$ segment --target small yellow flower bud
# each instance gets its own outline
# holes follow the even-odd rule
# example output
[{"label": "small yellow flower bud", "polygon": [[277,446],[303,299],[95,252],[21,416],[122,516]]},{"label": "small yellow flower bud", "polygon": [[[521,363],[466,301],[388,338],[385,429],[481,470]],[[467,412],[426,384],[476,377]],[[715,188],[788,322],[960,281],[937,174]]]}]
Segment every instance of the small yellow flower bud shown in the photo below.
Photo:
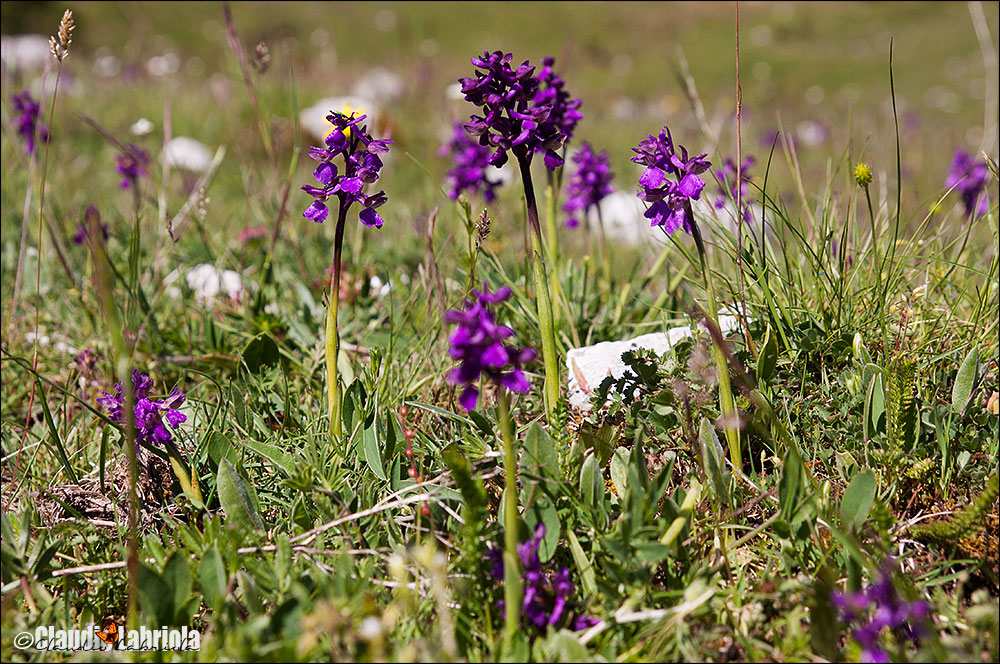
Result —
[{"label": "small yellow flower bud", "polygon": [[872,182],[872,171],[870,166],[866,162],[861,162],[854,168],[854,176],[859,186],[866,187]]},{"label": "small yellow flower bud", "polygon": [[858,165],[854,167],[854,178],[861,187],[866,187],[872,183],[872,167],[862,161]]}]

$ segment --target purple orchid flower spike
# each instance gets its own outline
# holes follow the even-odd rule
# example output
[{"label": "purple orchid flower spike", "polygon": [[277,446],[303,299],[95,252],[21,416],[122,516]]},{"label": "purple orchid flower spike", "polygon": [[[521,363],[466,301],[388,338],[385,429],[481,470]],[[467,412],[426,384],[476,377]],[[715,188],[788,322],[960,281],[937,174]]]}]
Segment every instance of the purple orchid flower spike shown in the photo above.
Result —
[{"label": "purple orchid flower spike", "polygon": [[[536,631],[543,633],[550,626],[557,627],[566,623],[574,631],[585,629],[598,623],[596,619],[578,613],[567,621],[575,606],[571,599],[576,588],[570,579],[568,567],[561,567],[555,574],[545,571],[540,560],[539,550],[546,533],[544,524],[538,523],[530,539],[518,545],[518,557],[523,568],[522,584],[524,592],[521,614],[525,623],[533,626]],[[498,548],[491,548],[486,551],[491,575],[498,581],[504,580],[503,551]]]},{"label": "purple orchid flower spike", "polygon": [[450,338],[450,355],[461,362],[450,374],[448,380],[451,384],[465,386],[458,400],[465,409],[472,410],[477,407],[479,394],[477,385],[483,375],[497,386],[519,393],[526,393],[531,386],[521,367],[536,358],[535,350],[527,348],[521,348],[507,344],[505,340],[514,335],[510,328],[496,323],[494,315],[488,306],[505,301],[511,294],[511,289],[506,286],[492,293],[484,285],[483,291],[473,290],[474,300],[467,301],[463,309],[448,311],[445,316],[446,322],[459,325]]},{"label": "purple orchid flower spike", "polygon": [[[373,139],[361,123],[367,117],[363,115],[356,117],[333,112],[326,118],[334,127],[324,140],[325,147],[311,147],[308,152],[309,156],[319,163],[312,175],[320,186],[305,185],[300,188],[315,199],[303,213],[304,217],[318,223],[324,222],[328,215],[327,200],[334,196],[345,211],[356,203],[363,206],[358,218],[365,226],[381,228],[383,220],[376,210],[388,200],[383,190],[369,196],[365,192],[365,186],[378,180],[383,163],[379,155],[387,153],[392,141],[387,139]],[[342,157],[343,165],[340,169],[333,161]]]},{"label": "purple orchid flower spike", "polygon": [[489,178],[490,164],[490,149],[482,145],[465,130],[464,123],[458,123],[454,126],[452,137],[438,151],[440,157],[450,156],[453,166],[446,176],[449,186],[449,198],[456,201],[464,191],[482,192],[485,202],[490,203],[496,199],[495,189],[502,183],[498,180],[493,180]]},{"label": "purple orchid flower spike", "polygon": [[577,169],[570,175],[566,191],[566,200],[562,208],[570,214],[566,224],[569,228],[579,227],[581,218],[585,219],[590,210],[598,208],[601,200],[613,192],[613,188],[610,183],[613,178],[609,166],[609,159],[606,152],[594,153],[589,143],[584,142],[576,152],[572,159]]},{"label": "purple orchid flower spike", "polygon": [[[134,422],[136,430],[136,446],[141,443],[163,446],[172,442],[173,435],[163,422],[164,418],[171,428],[176,429],[188,418],[179,409],[187,398],[175,387],[167,398],[160,400],[151,399],[149,395],[153,386],[153,381],[146,373],[133,370],[131,378],[133,387],[134,413]],[[121,383],[115,385],[114,395],[103,391],[103,396],[96,400],[106,409],[111,420],[119,424],[124,424],[124,397]]]},{"label": "purple orchid flower spike", "polygon": [[691,202],[699,199],[706,182],[698,176],[712,166],[705,158],[706,154],[689,157],[687,150],[682,146],[675,147],[668,128],[664,127],[657,137],[650,135],[632,150],[637,153],[631,160],[647,168],[639,179],[640,191],[637,197],[650,204],[644,216],[650,220],[651,226],[659,226],[670,235],[681,227],[689,233],[694,233],[694,221],[691,210]]}]

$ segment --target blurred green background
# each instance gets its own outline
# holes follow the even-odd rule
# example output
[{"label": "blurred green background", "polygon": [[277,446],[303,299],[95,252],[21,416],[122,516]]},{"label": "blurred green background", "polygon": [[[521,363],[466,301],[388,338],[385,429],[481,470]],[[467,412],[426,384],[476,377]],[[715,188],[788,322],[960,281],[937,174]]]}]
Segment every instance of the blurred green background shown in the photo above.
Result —
[{"label": "blurred green background", "polygon": [[[371,69],[379,66],[402,76],[406,90],[385,109],[398,150],[410,153],[425,168],[414,168],[410,160],[395,160],[396,182],[423,183],[430,197],[448,165],[435,154],[450,121],[473,110],[465,102],[447,99],[445,89],[459,77],[471,75],[470,57],[487,49],[511,51],[517,60],[553,55],[572,95],[582,97],[584,117],[576,136],[610,152],[619,187],[630,190],[634,179],[629,148],[667,123],[680,143],[718,159],[734,155],[735,27],[733,3],[344,3],[236,2],[232,6],[236,29],[247,48],[262,41],[270,47],[272,68],[258,80],[262,106],[274,124],[277,153],[286,163],[292,139],[293,98],[301,110],[323,97],[344,94]],[[939,195],[955,148],[996,154],[997,86],[995,69],[988,71],[974,16],[981,12],[995,68],[998,3],[753,3],[740,4],[743,152],[758,157],[758,178],[774,131],[782,127],[794,139],[809,191],[820,196],[845,156],[871,160],[883,196],[894,199],[895,139],[889,81],[889,54],[892,41],[897,106],[900,123],[905,203],[912,209],[931,205]],[[231,152],[223,171],[261,156],[260,143],[251,133],[253,118],[226,35],[221,4],[197,2],[144,3],[3,2],[3,32],[53,34],[64,7],[73,9],[78,28],[67,68],[73,80],[62,113],[86,112],[114,131],[123,131],[141,116],[161,124],[165,102],[170,101],[173,133],[191,135],[210,145],[225,144]],[[176,59],[176,71],[162,77],[148,74],[148,60],[167,54]],[[787,162],[776,154],[771,183],[788,192],[792,183]],[[95,76],[95,59],[110,56],[120,62],[121,75]],[[685,61],[704,112],[700,123],[683,77]],[[23,82],[5,75],[5,101]],[[62,131],[89,131],[85,126],[69,124]]]}]

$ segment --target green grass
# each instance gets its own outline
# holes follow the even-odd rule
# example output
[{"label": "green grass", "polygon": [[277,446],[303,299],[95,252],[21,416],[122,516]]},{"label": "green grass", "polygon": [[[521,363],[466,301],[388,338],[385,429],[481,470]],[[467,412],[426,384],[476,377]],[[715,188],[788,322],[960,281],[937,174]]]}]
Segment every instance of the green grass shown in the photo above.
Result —
[{"label": "green grass", "polygon": [[[147,660],[466,660],[601,661],[858,660],[861,648],[835,614],[829,594],[873,584],[886,557],[897,559],[896,590],[904,599],[929,601],[933,623],[920,644],[882,636],[894,660],[963,661],[998,657],[998,264],[997,179],[989,173],[990,211],[970,221],[944,182],[954,149],[977,150],[993,98],[968,6],[960,4],[741,5],[742,153],[756,156],[750,194],[769,231],[737,239],[723,212],[698,213],[719,300],[746,302],[749,327],[723,349],[741,419],[742,467],[727,466],[711,337],[703,334],[662,356],[641,352],[625,358],[638,377],[595,388],[608,402],[586,417],[561,402],[550,417],[544,410],[541,361],[528,367],[533,389],[513,402],[522,542],[542,522],[541,559],[550,574],[566,567],[575,588],[567,613],[601,620],[590,632],[526,628],[507,640],[485,552],[505,539],[500,506],[505,477],[496,394],[486,385],[479,410],[466,413],[445,377],[452,367],[443,310],[460,306],[471,282],[514,289],[496,315],[522,345],[541,346],[519,182],[501,189],[474,273],[468,248],[483,201],[452,204],[441,189],[447,162],[435,154],[448,123],[473,109],[445,98],[445,86],[471,71],[470,56],[497,47],[534,62],[550,53],[586,114],[575,138],[609,151],[618,188],[631,192],[639,175],[628,148],[668,123],[676,141],[718,163],[735,153],[733,8],[684,4],[234,4],[232,13],[244,46],[267,42],[274,62],[255,87],[274,142],[268,157],[215,4],[71,4],[78,25],[51,124],[42,239],[37,238],[42,161],[31,169],[10,118],[10,96],[32,81],[4,72],[0,256],[2,305],[2,655],[18,662],[80,658],[14,649],[18,632],[128,620],[132,595],[135,625],[192,627],[202,631],[201,652],[136,657]],[[378,185],[389,195],[381,232],[348,223],[340,320],[344,438],[331,439],[326,406],[323,280],[333,257],[333,218],[321,227],[302,218],[312,161],[294,153],[314,140],[296,133],[295,109],[344,91],[373,65],[401,73],[408,92],[386,108],[394,144]],[[706,303],[705,283],[693,241],[684,232],[638,247],[613,246],[608,277],[578,232],[560,228],[560,262],[550,266],[563,299],[555,330],[557,350],[684,325]],[[161,448],[139,449],[138,592],[129,591],[127,505],[130,485],[123,433],[96,401],[128,366],[150,373],[158,397],[178,386],[187,396],[174,466]],[[178,171],[162,178],[157,159],[167,107],[172,131],[227,150],[202,197]],[[155,155],[137,207],[114,171],[116,148],[79,118],[82,113]],[[238,301],[196,302],[182,275],[205,262],[241,273],[247,287]],[[92,58],[111,52],[127,66],[169,49],[181,54],[181,70],[164,78],[98,78]],[[3,31],[54,33],[63,5],[4,3]],[[811,120],[827,125],[829,137],[819,146],[777,144],[770,163],[760,135]],[[108,263],[70,240],[90,204],[109,225]],[[266,263],[267,241],[239,242],[240,229],[276,224],[287,185],[291,187],[273,256]],[[31,211],[19,306],[10,317],[25,197],[31,180]],[[703,132],[681,81],[681,48],[710,127]],[[873,166],[872,211],[851,173],[862,158]],[[172,241],[164,225],[191,199],[194,205]],[[135,140],[127,128],[141,116],[157,125],[151,136]],[[897,144],[889,79],[889,38],[900,133]],[[379,32],[374,13],[391,9],[396,28]],[[85,368],[73,356],[86,347],[98,360]],[[995,40],[997,6],[982,7]],[[370,287],[373,274],[393,287],[383,296]],[[820,104],[805,99],[814,84],[825,92]]]}]

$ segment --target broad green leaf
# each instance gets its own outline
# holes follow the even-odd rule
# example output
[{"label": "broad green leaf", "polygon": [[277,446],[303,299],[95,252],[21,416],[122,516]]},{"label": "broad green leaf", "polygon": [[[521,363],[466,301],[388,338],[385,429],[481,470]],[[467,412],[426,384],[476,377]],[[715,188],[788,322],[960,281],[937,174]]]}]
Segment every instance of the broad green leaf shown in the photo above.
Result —
[{"label": "broad green leaf", "polygon": [[865,469],[853,477],[844,492],[841,504],[841,514],[845,527],[856,529],[862,525],[867,517],[875,498],[877,487],[877,481],[873,472],[869,469]]},{"label": "broad green leaf", "polygon": [[729,474],[725,472],[725,453],[714,428],[707,418],[702,418],[699,431],[699,441],[701,448],[701,453],[703,469],[720,502],[725,505],[729,503]]},{"label": "broad green leaf", "polygon": [[228,519],[237,523],[245,530],[257,529],[264,530],[264,525],[254,507],[246,486],[243,480],[229,461],[224,458],[220,461],[217,477],[217,489],[221,505]]},{"label": "broad green leaf", "polygon": [[139,601],[142,611],[145,615],[153,618],[155,625],[167,625],[173,622],[175,608],[173,604],[174,595],[169,585],[152,569],[146,565],[140,563],[138,570],[138,579]]},{"label": "broad green leaf", "polygon": [[549,478],[558,480],[561,476],[559,459],[549,435],[536,421],[528,430],[521,456],[521,470],[530,476],[537,477],[545,476]]},{"label": "broad green leaf", "polygon": [[207,448],[207,453],[214,466],[217,467],[219,462],[224,458],[228,459],[232,463],[237,460],[237,454],[230,440],[226,435],[219,431],[214,431],[208,435]]},{"label": "broad green leaf", "polygon": [[524,519],[529,528],[529,533],[534,534],[537,523],[543,523],[545,527],[545,533],[539,546],[539,558],[543,563],[549,560],[556,553],[561,533],[561,527],[556,508],[547,497],[542,497],[529,509],[524,514]]},{"label": "broad green leaf", "polygon": [[201,561],[199,579],[201,591],[204,596],[207,605],[217,612],[221,611],[225,597],[228,578],[219,551],[213,543],[206,551]]},{"label": "broad green leaf", "polygon": [[831,597],[834,588],[829,570],[824,567],[819,570],[813,585],[810,606],[810,639],[813,650],[828,661],[835,661],[839,654],[838,645],[840,634],[837,612],[832,604]]},{"label": "broad green leaf", "polygon": [[798,511],[800,507],[798,500],[801,486],[802,474],[802,466],[798,455],[794,450],[790,450],[785,457],[779,484],[779,496],[782,518],[786,521],[791,522],[793,517]]},{"label": "broad green leaf", "polygon": [[759,385],[767,384],[774,376],[778,355],[778,349],[775,337],[769,325],[768,327],[766,338],[757,360],[756,373],[756,378]]},{"label": "broad green leaf", "polygon": [[962,364],[956,376],[952,394],[952,406],[955,411],[959,413],[963,413],[969,401],[975,383],[979,359],[978,348],[974,346],[967,355]]},{"label": "broad green leaf", "polygon": [[387,481],[387,477],[383,468],[381,457],[381,453],[374,425],[365,429],[362,434],[363,448],[365,460],[368,466],[378,479],[382,481]]},{"label": "broad green leaf", "polygon": [[244,348],[241,356],[243,361],[250,373],[255,374],[259,373],[262,367],[277,365],[281,357],[276,342],[268,335],[262,332],[252,339]]},{"label": "broad green leaf", "polygon": [[602,424],[598,429],[592,424],[584,420],[580,428],[579,435],[585,451],[592,449],[597,457],[600,466],[604,467],[610,459],[615,449],[615,441],[618,436],[618,428],[607,423]]},{"label": "broad green leaf", "polygon": [[190,620],[190,616],[184,616],[178,615],[179,611],[188,601],[191,595],[192,585],[191,573],[184,555],[179,552],[175,552],[169,558],[163,572],[163,581],[171,589],[173,613],[170,624],[185,623]]},{"label": "broad green leaf", "polygon": [[277,446],[249,439],[244,439],[239,442],[244,446],[248,448],[274,464],[290,476],[295,474],[296,465],[293,458],[288,454],[279,449]]},{"label": "broad green leaf", "polygon": [[627,482],[627,470],[629,453],[627,449],[623,448],[617,448],[612,455],[610,465],[610,472],[612,481],[618,493],[620,499],[624,498],[628,487]]}]

